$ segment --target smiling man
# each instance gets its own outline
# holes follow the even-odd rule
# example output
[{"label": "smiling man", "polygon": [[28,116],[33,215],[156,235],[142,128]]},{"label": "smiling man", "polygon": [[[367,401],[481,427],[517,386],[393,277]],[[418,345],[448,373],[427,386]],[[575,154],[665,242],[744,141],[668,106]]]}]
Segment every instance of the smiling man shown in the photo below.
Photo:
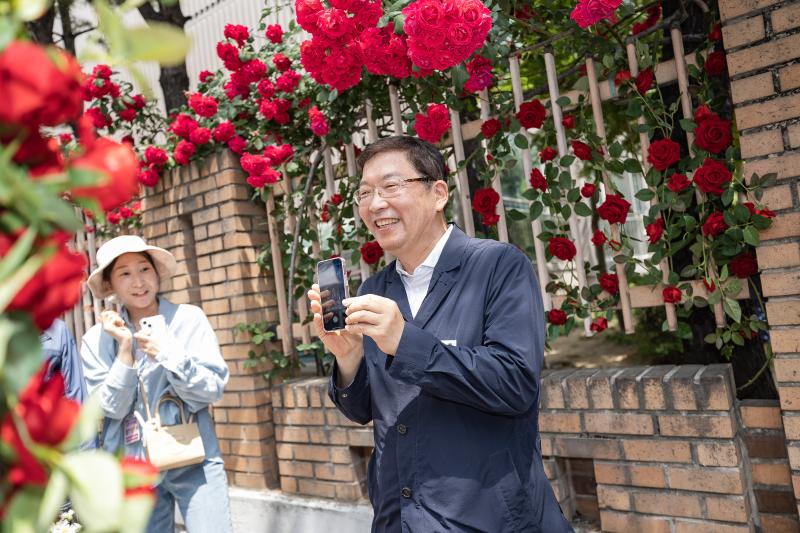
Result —
[{"label": "smiling man", "polygon": [[545,326],[538,284],[527,257],[513,246],[495,241],[470,238],[445,220],[448,191],[441,153],[431,144],[412,137],[390,137],[369,145],[358,158],[362,176],[355,198],[361,218],[382,247],[398,259],[362,284],[358,296],[347,300],[347,325],[345,330],[331,334],[323,331],[319,290],[316,285],[308,292],[319,338],[336,358],[328,394],[347,417],[360,423],[374,422],[375,447],[368,471],[369,494],[374,511],[373,532],[534,532],[557,533],[573,531],[561,513],[543,469],[538,431],[538,404]]}]

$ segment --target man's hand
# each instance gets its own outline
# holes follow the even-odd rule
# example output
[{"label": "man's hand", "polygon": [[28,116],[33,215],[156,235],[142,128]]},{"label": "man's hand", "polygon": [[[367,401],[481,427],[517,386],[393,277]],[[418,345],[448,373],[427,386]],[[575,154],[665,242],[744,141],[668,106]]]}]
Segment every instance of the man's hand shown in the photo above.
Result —
[{"label": "man's hand", "polygon": [[371,337],[385,354],[392,355],[396,353],[405,325],[404,319],[395,301],[384,297],[370,294],[344,300],[343,304],[347,307],[346,331]]},{"label": "man's hand", "polygon": [[352,383],[363,357],[363,340],[361,334],[350,332],[343,330],[332,332],[326,332],[323,327],[323,312],[319,284],[314,284],[307,294],[310,301],[310,307],[313,314],[313,321],[317,335],[326,347],[336,358],[339,371],[338,386],[346,386]]}]

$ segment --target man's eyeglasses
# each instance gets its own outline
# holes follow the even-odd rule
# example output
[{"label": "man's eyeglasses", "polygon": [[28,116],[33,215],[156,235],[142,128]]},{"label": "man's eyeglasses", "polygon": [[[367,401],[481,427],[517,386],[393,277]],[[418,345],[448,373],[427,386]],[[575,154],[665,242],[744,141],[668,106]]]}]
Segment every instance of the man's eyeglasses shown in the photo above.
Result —
[{"label": "man's eyeglasses", "polygon": [[361,187],[356,191],[354,199],[356,205],[368,205],[372,200],[375,193],[381,198],[390,198],[399,196],[407,186],[407,184],[414,182],[424,182],[437,181],[433,178],[425,176],[424,177],[405,179],[400,181],[385,183],[384,185],[371,188],[369,187]]}]

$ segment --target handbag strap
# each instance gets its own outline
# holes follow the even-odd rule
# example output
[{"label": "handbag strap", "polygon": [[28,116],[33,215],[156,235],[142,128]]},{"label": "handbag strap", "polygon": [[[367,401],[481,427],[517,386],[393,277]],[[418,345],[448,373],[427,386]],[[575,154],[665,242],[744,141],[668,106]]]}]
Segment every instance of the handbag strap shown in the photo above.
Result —
[{"label": "handbag strap", "polygon": [[160,407],[163,402],[171,402],[177,405],[180,411],[181,421],[182,424],[186,424],[187,422],[185,414],[184,405],[182,401],[177,397],[173,395],[164,394],[159,400],[156,406],[156,416],[158,420],[160,426],[160,418],[159,413]]}]

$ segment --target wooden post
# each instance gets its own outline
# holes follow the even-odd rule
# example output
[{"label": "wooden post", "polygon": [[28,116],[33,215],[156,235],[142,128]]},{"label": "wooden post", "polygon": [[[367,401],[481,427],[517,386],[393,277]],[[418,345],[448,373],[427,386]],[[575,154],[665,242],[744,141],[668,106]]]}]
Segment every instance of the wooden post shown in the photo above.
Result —
[{"label": "wooden post", "polygon": [[460,113],[454,109],[450,109],[451,127],[455,159],[457,167],[456,174],[456,189],[461,207],[463,218],[464,230],[467,235],[474,237],[475,231],[471,205],[471,199],[468,182],[466,168],[460,166],[465,159],[465,154],[461,130]]},{"label": "wooden post", "polygon": [[[351,139],[351,142],[345,145],[345,152],[348,175],[351,177],[357,177],[358,179],[355,152],[353,143]],[[362,257],[359,262],[359,267],[361,275],[362,283],[370,276],[370,272],[369,267]],[[357,231],[359,229],[362,223],[358,210],[358,206],[354,205],[353,207],[354,219],[354,225]]]},{"label": "wooden post", "polygon": [[[499,241],[508,242],[508,231],[503,196],[502,186],[499,173],[495,169],[492,179],[492,187],[498,194],[500,198],[497,208],[498,209],[500,218],[497,224]],[[478,98],[480,109],[480,118],[485,121],[490,118],[491,114],[488,90],[484,89],[479,92]],[[488,148],[489,144],[488,139],[483,138],[482,143],[485,152],[488,153]]]},{"label": "wooden post", "polygon": [[273,214],[275,207],[274,195],[271,189],[267,191],[266,209],[272,259],[272,264],[277,300],[279,320],[279,329],[281,333],[281,342],[284,355],[291,357],[293,353],[293,337],[292,324],[289,323],[284,274],[282,258],[279,243],[279,238],[277,224]]},{"label": "wooden post", "polygon": [[394,136],[402,136],[404,131],[402,118],[401,107],[397,87],[397,86],[391,83],[388,85],[389,91],[389,97],[393,124]]}]

